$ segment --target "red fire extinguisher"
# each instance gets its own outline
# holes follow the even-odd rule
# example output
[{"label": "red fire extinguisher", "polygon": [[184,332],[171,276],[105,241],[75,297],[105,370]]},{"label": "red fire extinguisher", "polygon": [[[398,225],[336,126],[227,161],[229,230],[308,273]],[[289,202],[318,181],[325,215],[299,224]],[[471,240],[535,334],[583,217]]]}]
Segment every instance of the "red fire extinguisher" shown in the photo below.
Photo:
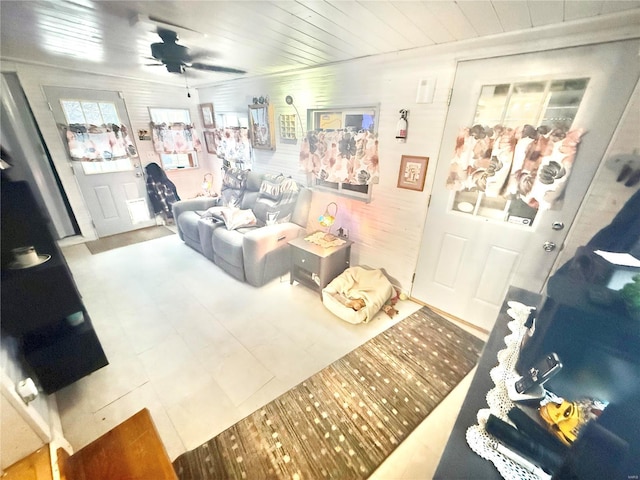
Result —
[{"label": "red fire extinguisher", "polygon": [[407,119],[408,110],[403,109],[398,112],[402,115],[398,121],[396,128],[396,139],[398,143],[405,143],[406,141],[408,124]]}]

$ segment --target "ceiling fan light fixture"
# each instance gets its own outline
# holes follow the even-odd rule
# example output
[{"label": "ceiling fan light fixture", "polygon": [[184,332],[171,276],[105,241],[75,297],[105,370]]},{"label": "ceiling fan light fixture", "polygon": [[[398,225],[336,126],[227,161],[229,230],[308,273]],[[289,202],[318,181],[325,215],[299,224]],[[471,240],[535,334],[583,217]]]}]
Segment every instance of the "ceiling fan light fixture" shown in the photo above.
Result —
[{"label": "ceiling fan light fixture", "polygon": [[184,69],[183,65],[180,63],[165,63],[166,68],[168,72],[175,73],[183,73]]}]

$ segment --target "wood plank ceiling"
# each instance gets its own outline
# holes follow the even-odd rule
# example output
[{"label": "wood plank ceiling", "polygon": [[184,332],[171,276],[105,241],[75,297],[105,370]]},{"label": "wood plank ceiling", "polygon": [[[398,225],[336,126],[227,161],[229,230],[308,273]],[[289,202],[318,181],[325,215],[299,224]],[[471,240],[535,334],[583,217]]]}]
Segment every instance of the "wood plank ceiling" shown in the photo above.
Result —
[{"label": "wood plank ceiling", "polygon": [[[309,1],[305,0],[247,1],[99,1],[85,0],[43,1],[19,1],[1,0],[0,5],[0,54],[3,61],[17,60],[78,70],[176,84],[184,83],[183,75],[169,73],[163,66],[150,66],[150,44],[160,40],[155,32],[158,26],[172,29],[178,33],[181,43],[196,52],[207,52],[201,62],[245,70],[249,76],[271,74],[364,57],[568,22],[640,8],[640,0],[535,0],[519,1],[497,0],[449,1]],[[188,68],[189,81],[194,85],[204,85],[233,78],[234,74],[196,71]]]}]

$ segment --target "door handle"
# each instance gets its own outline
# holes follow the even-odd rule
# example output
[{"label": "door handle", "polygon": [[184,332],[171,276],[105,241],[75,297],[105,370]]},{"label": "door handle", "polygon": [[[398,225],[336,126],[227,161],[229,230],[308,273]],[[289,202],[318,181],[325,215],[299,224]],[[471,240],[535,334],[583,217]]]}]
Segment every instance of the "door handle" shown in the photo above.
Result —
[{"label": "door handle", "polygon": [[135,176],[139,178],[140,177],[142,177],[142,173],[138,172],[137,173],[136,171]]},{"label": "door handle", "polygon": [[554,250],[556,248],[556,244],[555,243],[550,241],[547,241],[543,243],[543,248],[546,252],[550,252]]}]

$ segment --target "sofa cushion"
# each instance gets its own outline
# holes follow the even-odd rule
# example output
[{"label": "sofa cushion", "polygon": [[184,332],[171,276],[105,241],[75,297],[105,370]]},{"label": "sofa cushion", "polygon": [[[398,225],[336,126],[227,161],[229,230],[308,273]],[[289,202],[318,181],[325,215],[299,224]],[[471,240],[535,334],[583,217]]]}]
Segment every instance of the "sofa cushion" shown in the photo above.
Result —
[{"label": "sofa cushion", "polygon": [[227,230],[234,230],[243,227],[247,227],[256,225],[256,218],[251,209],[244,210],[238,209],[226,208],[221,211],[221,214],[224,220]]},{"label": "sofa cushion", "polygon": [[231,168],[225,171],[222,181],[222,190],[229,188],[237,190],[245,190],[247,182],[248,170],[243,170],[235,168]]},{"label": "sofa cushion", "polygon": [[253,208],[255,214],[259,225],[265,225],[269,216],[277,214],[276,222],[281,223],[290,221],[292,215],[296,204],[296,200],[300,189],[295,181],[290,178],[280,177],[277,183],[268,180],[264,180],[261,186],[260,192]]},{"label": "sofa cushion", "polygon": [[238,207],[244,209],[252,209],[254,206],[259,196],[259,192],[253,191],[245,190],[241,201]]},{"label": "sofa cushion", "polygon": [[232,230],[231,231],[223,228],[219,228],[213,231],[212,245],[216,256],[224,259],[225,262],[235,267],[238,267],[244,270],[243,257],[243,241],[244,235],[238,231]]},{"label": "sofa cushion", "polygon": [[193,240],[198,240],[199,238],[198,228],[197,226],[200,219],[200,215],[194,211],[188,211],[181,214],[177,220],[180,228],[185,236]]},{"label": "sofa cushion", "polygon": [[247,171],[246,178],[246,182],[245,186],[246,190],[255,192],[259,191],[262,182],[266,175],[262,174],[252,171]]},{"label": "sofa cushion", "polygon": [[269,199],[275,201],[280,201],[282,194],[281,183],[275,183],[267,180],[263,180],[260,187],[259,192],[259,198],[264,198]]},{"label": "sofa cushion", "polygon": [[250,171],[232,168],[226,171],[223,178],[222,183],[221,197],[220,201],[223,206],[232,207],[238,207],[241,205],[245,191],[247,187],[247,178]]}]

